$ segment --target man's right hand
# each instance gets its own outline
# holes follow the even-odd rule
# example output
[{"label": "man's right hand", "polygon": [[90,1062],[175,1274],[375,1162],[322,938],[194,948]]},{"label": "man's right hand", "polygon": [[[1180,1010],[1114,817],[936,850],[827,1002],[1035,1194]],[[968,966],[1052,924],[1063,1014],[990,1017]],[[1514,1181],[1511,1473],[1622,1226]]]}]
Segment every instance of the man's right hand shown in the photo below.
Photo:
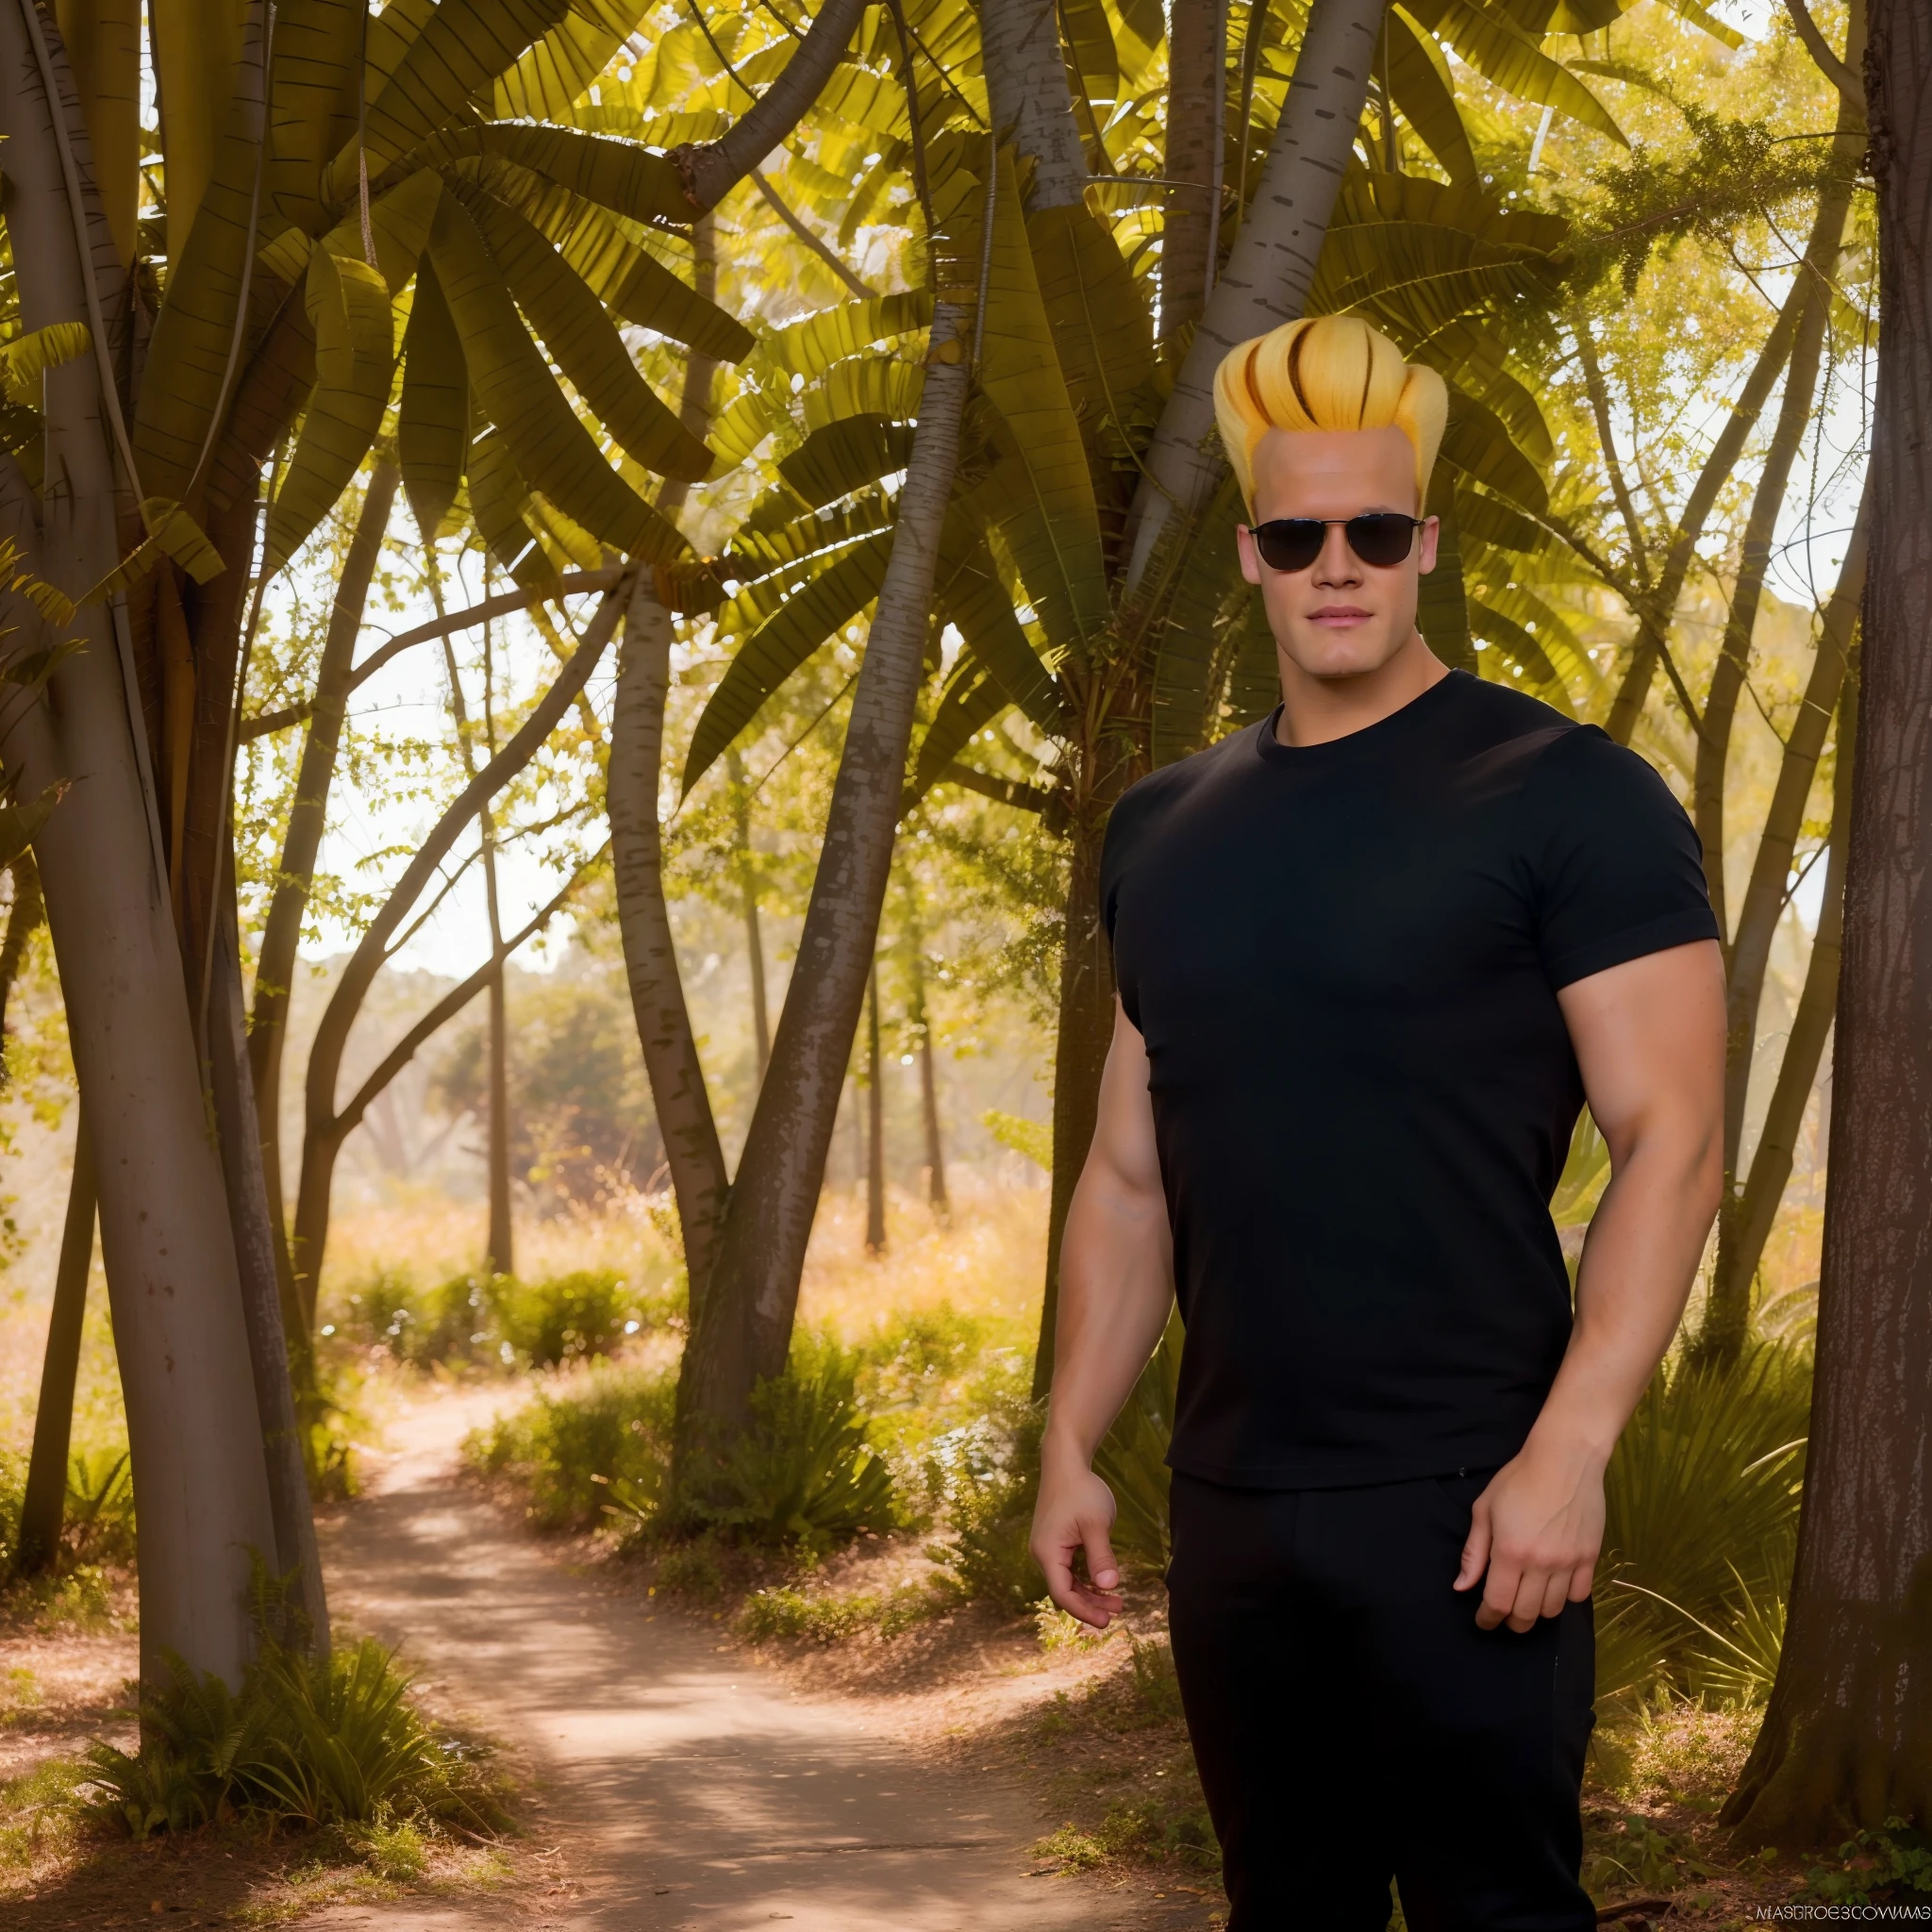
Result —
[{"label": "man's right hand", "polygon": [[[1044,1574],[1052,1600],[1064,1611],[1100,1630],[1124,1610],[1119,1570],[1111,1552],[1108,1533],[1115,1515],[1115,1501],[1106,1483],[1084,1462],[1070,1457],[1056,1457],[1050,1449],[1042,1457],[1041,1483],[1031,1536],[1031,1549]],[[1086,1579],[1076,1574],[1075,1559],[1084,1551]]]}]

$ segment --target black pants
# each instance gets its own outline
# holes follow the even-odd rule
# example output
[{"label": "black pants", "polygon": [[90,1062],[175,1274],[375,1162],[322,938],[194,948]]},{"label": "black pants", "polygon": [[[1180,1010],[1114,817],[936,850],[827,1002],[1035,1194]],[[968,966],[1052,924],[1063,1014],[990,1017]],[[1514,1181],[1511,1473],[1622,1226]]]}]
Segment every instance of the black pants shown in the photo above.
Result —
[{"label": "black pants", "polygon": [[1451,1590],[1474,1503],[1488,1471],[1369,1488],[1277,1491],[1235,1490],[1175,1474],[1172,1492],[1171,1626],[1174,1659],[1200,1775],[1224,1853],[1231,1932],[1382,1932],[1394,1877],[1410,1932],[1585,1932],[1596,1916],[1577,1879],[1581,1850],[1579,1790],[1594,1691],[1591,1605],[1575,1603],[1524,1633],[1477,1628],[1475,1593]]}]

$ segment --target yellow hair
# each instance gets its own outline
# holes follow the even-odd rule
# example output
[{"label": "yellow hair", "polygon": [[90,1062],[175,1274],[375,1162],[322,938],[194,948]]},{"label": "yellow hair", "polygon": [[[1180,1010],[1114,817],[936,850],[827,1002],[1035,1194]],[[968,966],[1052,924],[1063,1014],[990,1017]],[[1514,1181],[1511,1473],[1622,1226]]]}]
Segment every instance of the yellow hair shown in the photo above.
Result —
[{"label": "yellow hair", "polygon": [[1260,439],[1271,429],[1348,431],[1397,426],[1415,450],[1418,509],[1424,502],[1446,419],[1447,391],[1441,376],[1427,367],[1407,364],[1394,342],[1357,316],[1332,315],[1289,323],[1232,348],[1220,363],[1215,379],[1215,403],[1220,433],[1251,516],[1255,502],[1253,458]]}]

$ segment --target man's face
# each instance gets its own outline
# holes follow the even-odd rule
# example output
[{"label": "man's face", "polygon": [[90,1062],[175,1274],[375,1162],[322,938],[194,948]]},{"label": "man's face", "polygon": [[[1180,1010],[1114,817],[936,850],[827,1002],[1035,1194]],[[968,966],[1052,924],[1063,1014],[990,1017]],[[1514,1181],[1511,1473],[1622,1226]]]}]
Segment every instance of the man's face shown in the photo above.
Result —
[{"label": "man's face", "polygon": [[[1248,525],[1238,528],[1238,543],[1244,576],[1260,587],[1273,633],[1283,655],[1310,677],[1337,680],[1374,672],[1389,661],[1414,633],[1420,573],[1434,569],[1437,546],[1438,520],[1429,518],[1403,561],[1384,568],[1364,563],[1354,554],[1340,525],[1327,527],[1320,555],[1308,569],[1277,572],[1262,561]],[[1269,430],[1258,442],[1254,458],[1257,522],[1292,518],[1330,521],[1374,512],[1417,513],[1414,449],[1401,429],[1390,427],[1350,432]]]}]

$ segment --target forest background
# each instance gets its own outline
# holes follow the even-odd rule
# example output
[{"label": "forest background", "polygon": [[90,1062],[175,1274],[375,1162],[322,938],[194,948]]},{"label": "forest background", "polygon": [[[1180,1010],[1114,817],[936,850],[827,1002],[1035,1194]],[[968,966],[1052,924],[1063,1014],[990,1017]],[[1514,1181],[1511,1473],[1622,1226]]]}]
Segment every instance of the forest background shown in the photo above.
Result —
[{"label": "forest background", "polygon": [[[545,1368],[547,1414],[625,1374],[650,1454],[623,1478],[661,1536],[723,1535],[764,1505],[745,1457],[832,1424],[845,1445],[779,1542],[940,1523],[1015,1603],[1028,1420],[1049,1367],[1057,1230],[1085,1145],[1110,992],[1091,889],[1108,805],[1133,777],[1253,719],[1272,703],[1273,646],[1232,564],[1231,499],[1198,408],[1212,346],[1300,308],[1360,311],[1451,379],[1452,424],[1431,504],[1450,537],[1422,620],[1441,656],[1606,727],[1657,763],[1696,818],[1733,974],[1725,1205],[1686,1326],[1613,1474],[1604,1692],[1759,1713],[1776,1675],[1796,1543],[1821,1254],[1879,318],[1861,8],[1502,0],[1397,7],[1085,0],[721,10],[392,2],[344,53],[333,9],[234,10],[212,65],[178,64],[180,15],[73,8],[14,26],[70,125],[42,198],[73,201],[75,129],[93,142],[95,259],[118,253],[130,319],[48,320],[25,196],[9,208],[5,434],[15,507],[41,493],[73,388],[112,378],[120,536],[75,575],[42,509],[15,524],[16,706],[89,674],[128,679],[135,870],[151,845],[202,1075],[153,1111],[113,1066],[59,849],[84,801],[42,751],[8,749],[7,1239],[0,1433],[25,1466],[50,1414],[43,1341],[80,1321],[92,1220],[74,1066],[103,1136],[153,1150],[216,1121],[210,1293],[249,1311],[207,1316],[208,1388],[248,1360],[268,1448],[133,1441],[132,1476],[205,1452],[229,1500],[177,1524],[139,1507],[145,1675],[163,1643],[233,1677],[251,1641],[218,1594],[240,1523],[301,1575],[308,1492],[352,1487],[358,1377]],[[117,1287],[112,1178],[51,1536],[34,1562],[72,1566],[76,1503],[99,1510],[129,1435],[119,1383],[158,1358]],[[1918,1789],[1901,1771],[1875,1813],[1849,1766],[1795,1790],[1774,1722],[1725,1819],[1767,1834],[1878,1826]],[[1293,76],[1331,124],[1323,246],[1240,308],[1297,175]],[[1110,1449],[1130,1543],[1159,1559],[1163,1351]],[[1556,1202],[1573,1260],[1606,1166],[1586,1123]],[[884,1396],[866,1361],[943,1330],[925,1397]],[[339,92],[312,128],[287,75],[314,58]],[[581,1492],[527,1441],[485,1456]],[[133,1413],[188,1401],[161,1378]]]}]

